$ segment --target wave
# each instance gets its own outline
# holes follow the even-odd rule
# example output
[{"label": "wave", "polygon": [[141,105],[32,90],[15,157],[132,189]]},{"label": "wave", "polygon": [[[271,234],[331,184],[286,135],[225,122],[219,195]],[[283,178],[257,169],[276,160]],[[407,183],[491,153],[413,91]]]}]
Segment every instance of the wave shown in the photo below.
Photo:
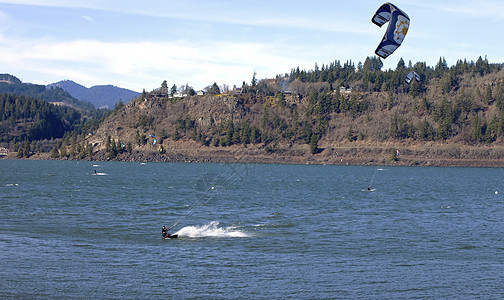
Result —
[{"label": "wave", "polygon": [[208,224],[200,226],[188,226],[184,227],[175,233],[179,235],[179,237],[189,237],[193,238],[204,237],[249,237],[249,235],[243,232],[236,229],[237,228],[232,226],[228,227],[219,227],[219,222],[213,221]]}]

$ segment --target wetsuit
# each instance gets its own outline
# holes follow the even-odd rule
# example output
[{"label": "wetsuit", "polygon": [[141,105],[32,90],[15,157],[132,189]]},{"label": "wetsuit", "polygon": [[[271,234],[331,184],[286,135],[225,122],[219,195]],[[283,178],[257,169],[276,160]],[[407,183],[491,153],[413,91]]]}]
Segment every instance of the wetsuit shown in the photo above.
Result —
[{"label": "wetsuit", "polygon": [[167,230],[164,226],[162,229],[162,232],[163,238],[167,238],[168,236],[168,228]]}]

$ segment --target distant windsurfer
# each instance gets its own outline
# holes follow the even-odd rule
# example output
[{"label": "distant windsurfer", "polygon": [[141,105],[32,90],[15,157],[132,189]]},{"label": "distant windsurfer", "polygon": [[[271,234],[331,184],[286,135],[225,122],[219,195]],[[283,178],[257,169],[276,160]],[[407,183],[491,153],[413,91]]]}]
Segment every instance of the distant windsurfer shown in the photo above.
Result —
[{"label": "distant windsurfer", "polygon": [[94,169],[94,174],[97,175],[97,171],[95,170]]},{"label": "distant windsurfer", "polygon": [[371,186],[368,186],[367,190],[370,191],[371,191]]}]

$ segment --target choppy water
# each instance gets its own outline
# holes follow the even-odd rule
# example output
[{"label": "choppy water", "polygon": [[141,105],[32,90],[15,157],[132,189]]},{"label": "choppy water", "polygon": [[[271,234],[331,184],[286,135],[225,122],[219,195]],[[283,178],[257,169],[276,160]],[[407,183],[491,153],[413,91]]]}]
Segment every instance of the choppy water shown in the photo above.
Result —
[{"label": "choppy water", "polygon": [[[0,298],[232,299],[423,298],[474,298],[495,299],[504,297],[504,169],[332,166],[284,165],[228,165],[210,164],[32,161],[0,160]],[[180,221],[170,232],[180,234],[178,239],[162,240],[161,225],[169,226]],[[372,180],[373,191],[366,190]]]}]

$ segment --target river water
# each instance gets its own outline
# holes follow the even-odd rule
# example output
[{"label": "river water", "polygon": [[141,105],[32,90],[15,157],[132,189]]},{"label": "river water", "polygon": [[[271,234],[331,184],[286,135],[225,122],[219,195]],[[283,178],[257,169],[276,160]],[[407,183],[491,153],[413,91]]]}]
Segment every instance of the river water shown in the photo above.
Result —
[{"label": "river water", "polygon": [[[504,169],[295,165],[98,162],[0,160],[0,298],[76,299],[105,298],[138,299],[337,299],[473,298],[495,299],[504,297]],[[161,239],[161,227],[175,225],[169,232],[180,235],[177,239]]]}]

